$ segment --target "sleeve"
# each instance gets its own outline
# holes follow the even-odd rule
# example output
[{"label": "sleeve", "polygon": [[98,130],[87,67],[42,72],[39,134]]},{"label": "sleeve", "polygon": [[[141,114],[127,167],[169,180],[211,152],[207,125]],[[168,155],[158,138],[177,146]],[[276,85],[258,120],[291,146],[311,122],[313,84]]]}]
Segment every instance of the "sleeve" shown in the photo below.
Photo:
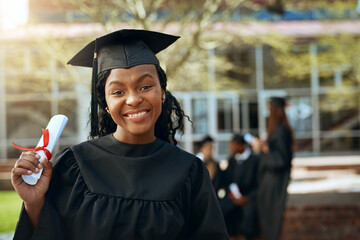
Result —
[{"label": "sleeve", "polygon": [[31,240],[50,239],[59,240],[64,239],[60,227],[60,220],[54,208],[53,209],[46,199],[42,210],[40,218],[39,223],[34,231],[23,205],[20,216],[15,232],[13,240],[26,240],[33,239]]},{"label": "sleeve", "polygon": [[291,149],[291,140],[290,135],[287,130],[283,127],[281,127],[273,134],[275,134],[274,139],[272,144],[269,144],[269,152],[265,154],[261,154],[261,160],[263,165],[268,169],[279,170],[283,169],[287,169],[291,167],[292,150]]},{"label": "sleeve", "polygon": [[222,213],[207,171],[204,163],[197,159],[196,159],[191,170],[190,176],[192,184],[191,193],[191,203],[189,217],[189,229],[187,239],[205,240],[218,240],[229,239],[226,227]]},{"label": "sleeve", "polygon": [[67,149],[65,149],[57,155],[54,159],[53,175],[50,184],[49,189],[46,195],[44,204],[37,227],[34,230],[23,205],[22,207],[20,215],[15,231],[13,240],[25,240],[34,239],[38,240],[47,239],[51,239],[58,240],[65,239],[61,229],[61,223],[59,215],[49,200],[52,196],[51,190],[54,186],[53,181],[54,177],[56,177],[56,172],[59,168],[63,168],[62,164],[59,163],[65,161],[72,156],[72,152]]}]

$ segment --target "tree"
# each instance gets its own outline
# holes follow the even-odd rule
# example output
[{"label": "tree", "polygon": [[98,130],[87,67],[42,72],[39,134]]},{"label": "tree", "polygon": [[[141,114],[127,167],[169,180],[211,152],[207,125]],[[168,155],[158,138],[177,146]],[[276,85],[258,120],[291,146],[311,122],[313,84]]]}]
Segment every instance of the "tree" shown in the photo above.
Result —
[{"label": "tree", "polygon": [[[262,44],[270,47],[275,55],[274,60],[283,69],[284,73],[271,76],[272,81],[285,76],[299,82],[309,71],[295,65],[288,67],[286,65],[300,61],[305,63],[304,68],[309,65],[308,55],[294,56],[285,52],[290,51],[297,39],[279,35],[270,34],[255,36],[246,36],[239,34],[235,31],[228,31],[224,29],[214,29],[214,24],[230,22],[236,10],[245,11],[256,11],[262,8],[267,8],[271,12],[275,8],[306,10],[313,8],[325,8],[333,12],[340,12],[350,7],[355,8],[355,2],[349,0],[335,1],[327,0],[305,1],[290,0],[286,1],[272,0],[257,1],[245,0],[202,0],[198,1],[182,0],[84,0],[51,0],[55,7],[63,9],[64,13],[81,13],[85,15],[80,21],[99,23],[104,27],[104,33],[121,28],[137,28],[161,31],[182,36],[180,40],[173,46],[159,54],[162,65],[166,71],[169,79],[175,79],[169,82],[170,89],[181,90],[208,90],[214,86],[209,86],[208,77],[208,59],[209,49],[214,49],[225,46],[229,46],[236,41],[234,49],[244,46],[251,46],[255,44]],[[221,82],[217,84],[217,89],[222,89],[235,84],[240,88],[238,79],[233,79],[223,73],[238,67],[224,57],[218,56],[215,61],[217,77],[221,78]],[[88,41],[92,40],[94,36],[89,36]],[[292,73],[288,73],[286,69],[291,69]]]},{"label": "tree", "polygon": [[[159,55],[162,65],[166,71],[169,79],[178,79],[178,81],[169,81],[169,86],[180,90],[189,89],[204,89],[204,84],[197,79],[206,79],[207,43],[212,40],[212,45],[218,45],[225,41],[221,39],[210,39],[206,38],[205,34],[213,22],[229,19],[233,9],[238,8],[245,0],[208,0],[196,1],[156,0],[152,1],[138,0],[122,0],[118,1],[114,0],[78,0],[76,1],[68,0],[53,1],[53,3],[67,11],[73,11],[85,13],[91,22],[101,23],[104,27],[105,32],[109,32],[119,28],[138,28],[166,32],[181,36],[181,40]],[[183,69],[192,69],[187,71],[187,77],[183,77]],[[194,68],[194,64],[200,68]]]}]

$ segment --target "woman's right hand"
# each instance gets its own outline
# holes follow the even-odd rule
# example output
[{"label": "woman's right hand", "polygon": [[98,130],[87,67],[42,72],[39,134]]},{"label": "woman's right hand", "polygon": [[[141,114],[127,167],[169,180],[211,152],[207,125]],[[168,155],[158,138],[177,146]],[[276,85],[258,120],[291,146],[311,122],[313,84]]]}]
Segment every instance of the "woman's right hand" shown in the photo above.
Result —
[{"label": "woman's right hand", "polygon": [[[45,195],[48,189],[50,180],[52,175],[52,163],[45,158],[41,159],[41,164],[39,161],[40,156],[34,152],[29,151],[27,152],[23,152],[15,163],[14,167],[11,172],[11,179],[13,187],[20,197],[24,202],[25,206],[42,206],[44,202]],[[35,185],[30,185],[23,181],[22,175],[30,175],[33,173],[38,173],[41,168],[43,168],[43,171],[41,177]]]},{"label": "woman's right hand", "polygon": [[253,142],[252,140],[251,146],[252,150],[256,153],[268,153],[269,150],[267,142],[264,141],[256,137],[255,136]]}]

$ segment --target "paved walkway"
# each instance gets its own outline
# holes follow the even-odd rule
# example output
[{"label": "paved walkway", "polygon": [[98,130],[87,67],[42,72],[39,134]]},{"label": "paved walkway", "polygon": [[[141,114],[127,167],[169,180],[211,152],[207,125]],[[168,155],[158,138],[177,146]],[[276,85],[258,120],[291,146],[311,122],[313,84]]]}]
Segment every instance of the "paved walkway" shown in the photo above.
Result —
[{"label": "paved walkway", "polygon": [[325,193],[330,192],[336,192],[340,193],[351,192],[360,192],[360,154],[353,156],[341,156],[319,157],[297,158],[293,159],[293,167],[291,175],[292,180],[289,185],[288,190],[289,194]]}]

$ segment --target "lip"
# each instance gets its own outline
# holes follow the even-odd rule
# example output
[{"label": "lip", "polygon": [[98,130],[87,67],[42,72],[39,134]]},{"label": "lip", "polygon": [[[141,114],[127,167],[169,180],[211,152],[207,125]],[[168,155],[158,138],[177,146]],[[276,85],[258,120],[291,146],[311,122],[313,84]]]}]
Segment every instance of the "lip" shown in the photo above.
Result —
[{"label": "lip", "polygon": [[129,111],[123,114],[123,116],[129,120],[136,122],[138,122],[144,120],[149,114],[150,110],[145,109],[141,109],[143,110]]}]

